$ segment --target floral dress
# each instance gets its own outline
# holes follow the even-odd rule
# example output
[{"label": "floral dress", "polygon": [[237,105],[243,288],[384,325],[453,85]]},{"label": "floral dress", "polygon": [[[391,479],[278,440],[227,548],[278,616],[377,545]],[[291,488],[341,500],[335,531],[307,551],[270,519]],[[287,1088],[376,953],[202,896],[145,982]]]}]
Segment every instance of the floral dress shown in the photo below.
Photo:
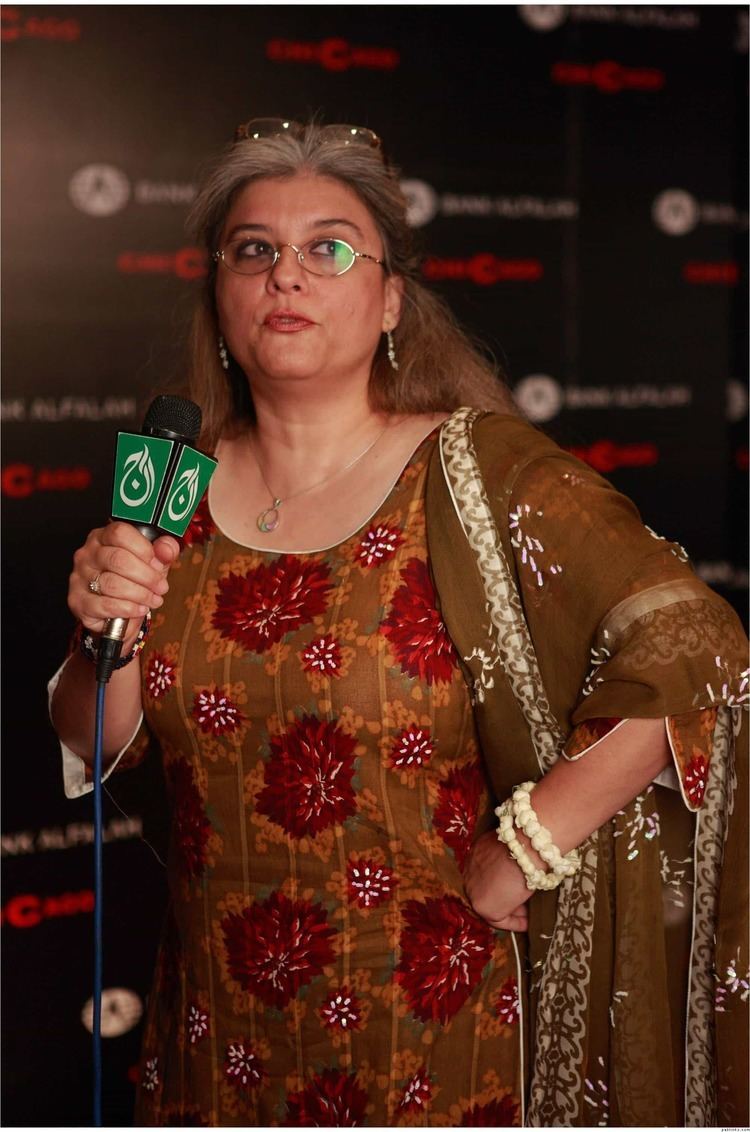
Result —
[{"label": "floral dress", "polygon": [[143,655],[145,725],[120,764],[138,761],[151,731],[159,740],[172,807],[169,869],[171,900],[147,1021],[136,1119],[138,1124],[271,1125],[520,1125],[522,1064],[514,940],[476,917],[463,894],[462,872],[472,840],[493,822],[489,789],[477,742],[469,694],[437,604],[427,558],[424,512],[425,478],[435,434],[423,441],[377,512],[364,527],[338,546],[312,553],[281,553],[241,547],[216,529],[204,504],[192,524]]}]

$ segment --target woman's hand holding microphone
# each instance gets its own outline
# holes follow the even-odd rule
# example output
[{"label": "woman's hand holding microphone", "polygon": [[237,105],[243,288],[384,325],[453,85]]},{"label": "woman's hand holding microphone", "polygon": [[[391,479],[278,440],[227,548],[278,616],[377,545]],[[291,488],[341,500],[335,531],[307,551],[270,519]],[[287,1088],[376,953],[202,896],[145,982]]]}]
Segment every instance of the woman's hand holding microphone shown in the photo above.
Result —
[{"label": "woman's hand holding microphone", "polygon": [[131,649],[146,612],[160,607],[168,590],[167,573],[181,551],[175,538],[163,535],[151,543],[132,525],[122,522],[113,522],[104,527],[92,530],[83,546],[76,551],[68,588],[68,604],[72,613],[83,626],[95,634],[102,633],[108,620],[115,617],[129,619],[123,643],[123,656]]},{"label": "woman's hand holding microphone", "polygon": [[[68,589],[68,605],[75,618],[93,635],[101,634],[110,618],[122,618],[128,621],[122,645],[122,657],[132,652],[146,613],[160,608],[168,589],[167,574],[180,552],[178,540],[170,536],[161,536],[152,543],[130,524],[116,521],[90,532],[83,546],[76,551]],[[95,666],[77,650],[68,660],[61,671],[50,705],[53,725],[64,745],[87,762],[92,762],[96,691]],[[131,740],[141,712],[141,688],[140,665],[129,662],[113,672],[105,704],[103,751],[106,760],[113,757]]]}]

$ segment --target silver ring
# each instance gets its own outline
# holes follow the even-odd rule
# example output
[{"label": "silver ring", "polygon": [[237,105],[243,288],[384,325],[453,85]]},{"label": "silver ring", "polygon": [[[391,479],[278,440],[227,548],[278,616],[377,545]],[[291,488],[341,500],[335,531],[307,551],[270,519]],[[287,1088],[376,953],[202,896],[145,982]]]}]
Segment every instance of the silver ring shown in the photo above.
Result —
[{"label": "silver ring", "polygon": [[100,584],[101,572],[99,572],[93,579],[89,581],[88,586],[90,592],[97,595],[101,595],[102,592]]}]

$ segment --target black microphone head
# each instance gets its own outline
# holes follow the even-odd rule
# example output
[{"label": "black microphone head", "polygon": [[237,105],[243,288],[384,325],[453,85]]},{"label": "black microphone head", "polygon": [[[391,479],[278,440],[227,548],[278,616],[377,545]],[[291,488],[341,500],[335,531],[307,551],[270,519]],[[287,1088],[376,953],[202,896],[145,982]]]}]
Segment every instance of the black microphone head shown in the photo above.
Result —
[{"label": "black microphone head", "polygon": [[202,413],[198,405],[182,397],[170,395],[160,395],[153,400],[145,414],[142,432],[148,434],[167,432],[186,439],[189,443],[194,443],[200,433],[202,421]]}]

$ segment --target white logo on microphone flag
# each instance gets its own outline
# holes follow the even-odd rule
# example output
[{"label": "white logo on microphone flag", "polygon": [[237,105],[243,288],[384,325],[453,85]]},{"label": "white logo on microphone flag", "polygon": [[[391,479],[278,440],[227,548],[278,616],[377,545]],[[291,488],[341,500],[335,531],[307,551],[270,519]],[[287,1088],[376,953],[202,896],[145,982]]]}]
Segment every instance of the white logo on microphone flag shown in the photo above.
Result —
[{"label": "white logo on microphone flag", "polygon": [[179,537],[183,535],[188,525],[217,465],[217,461],[189,447],[184,447],[172,479],[168,496],[162,508],[157,521],[160,528]]},{"label": "white logo on microphone flag", "polygon": [[145,523],[152,522],[174,444],[173,440],[130,433],[118,432],[111,514],[113,518]]},{"label": "white logo on microphone flag", "polygon": [[196,501],[199,470],[197,464],[194,468],[188,469],[181,474],[177,483],[175,490],[168,501],[167,514],[172,521],[177,523],[184,519],[193,509]]},{"label": "white logo on microphone flag", "polygon": [[[125,471],[119,489],[120,498],[126,507],[137,507],[143,505],[151,494],[155,485],[155,475],[153,463],[149,457],[148,447],[144,446],[142,451],[133,453],[125,462]],[[130,495],[130,491],[140,492],[135,498]]]}]

